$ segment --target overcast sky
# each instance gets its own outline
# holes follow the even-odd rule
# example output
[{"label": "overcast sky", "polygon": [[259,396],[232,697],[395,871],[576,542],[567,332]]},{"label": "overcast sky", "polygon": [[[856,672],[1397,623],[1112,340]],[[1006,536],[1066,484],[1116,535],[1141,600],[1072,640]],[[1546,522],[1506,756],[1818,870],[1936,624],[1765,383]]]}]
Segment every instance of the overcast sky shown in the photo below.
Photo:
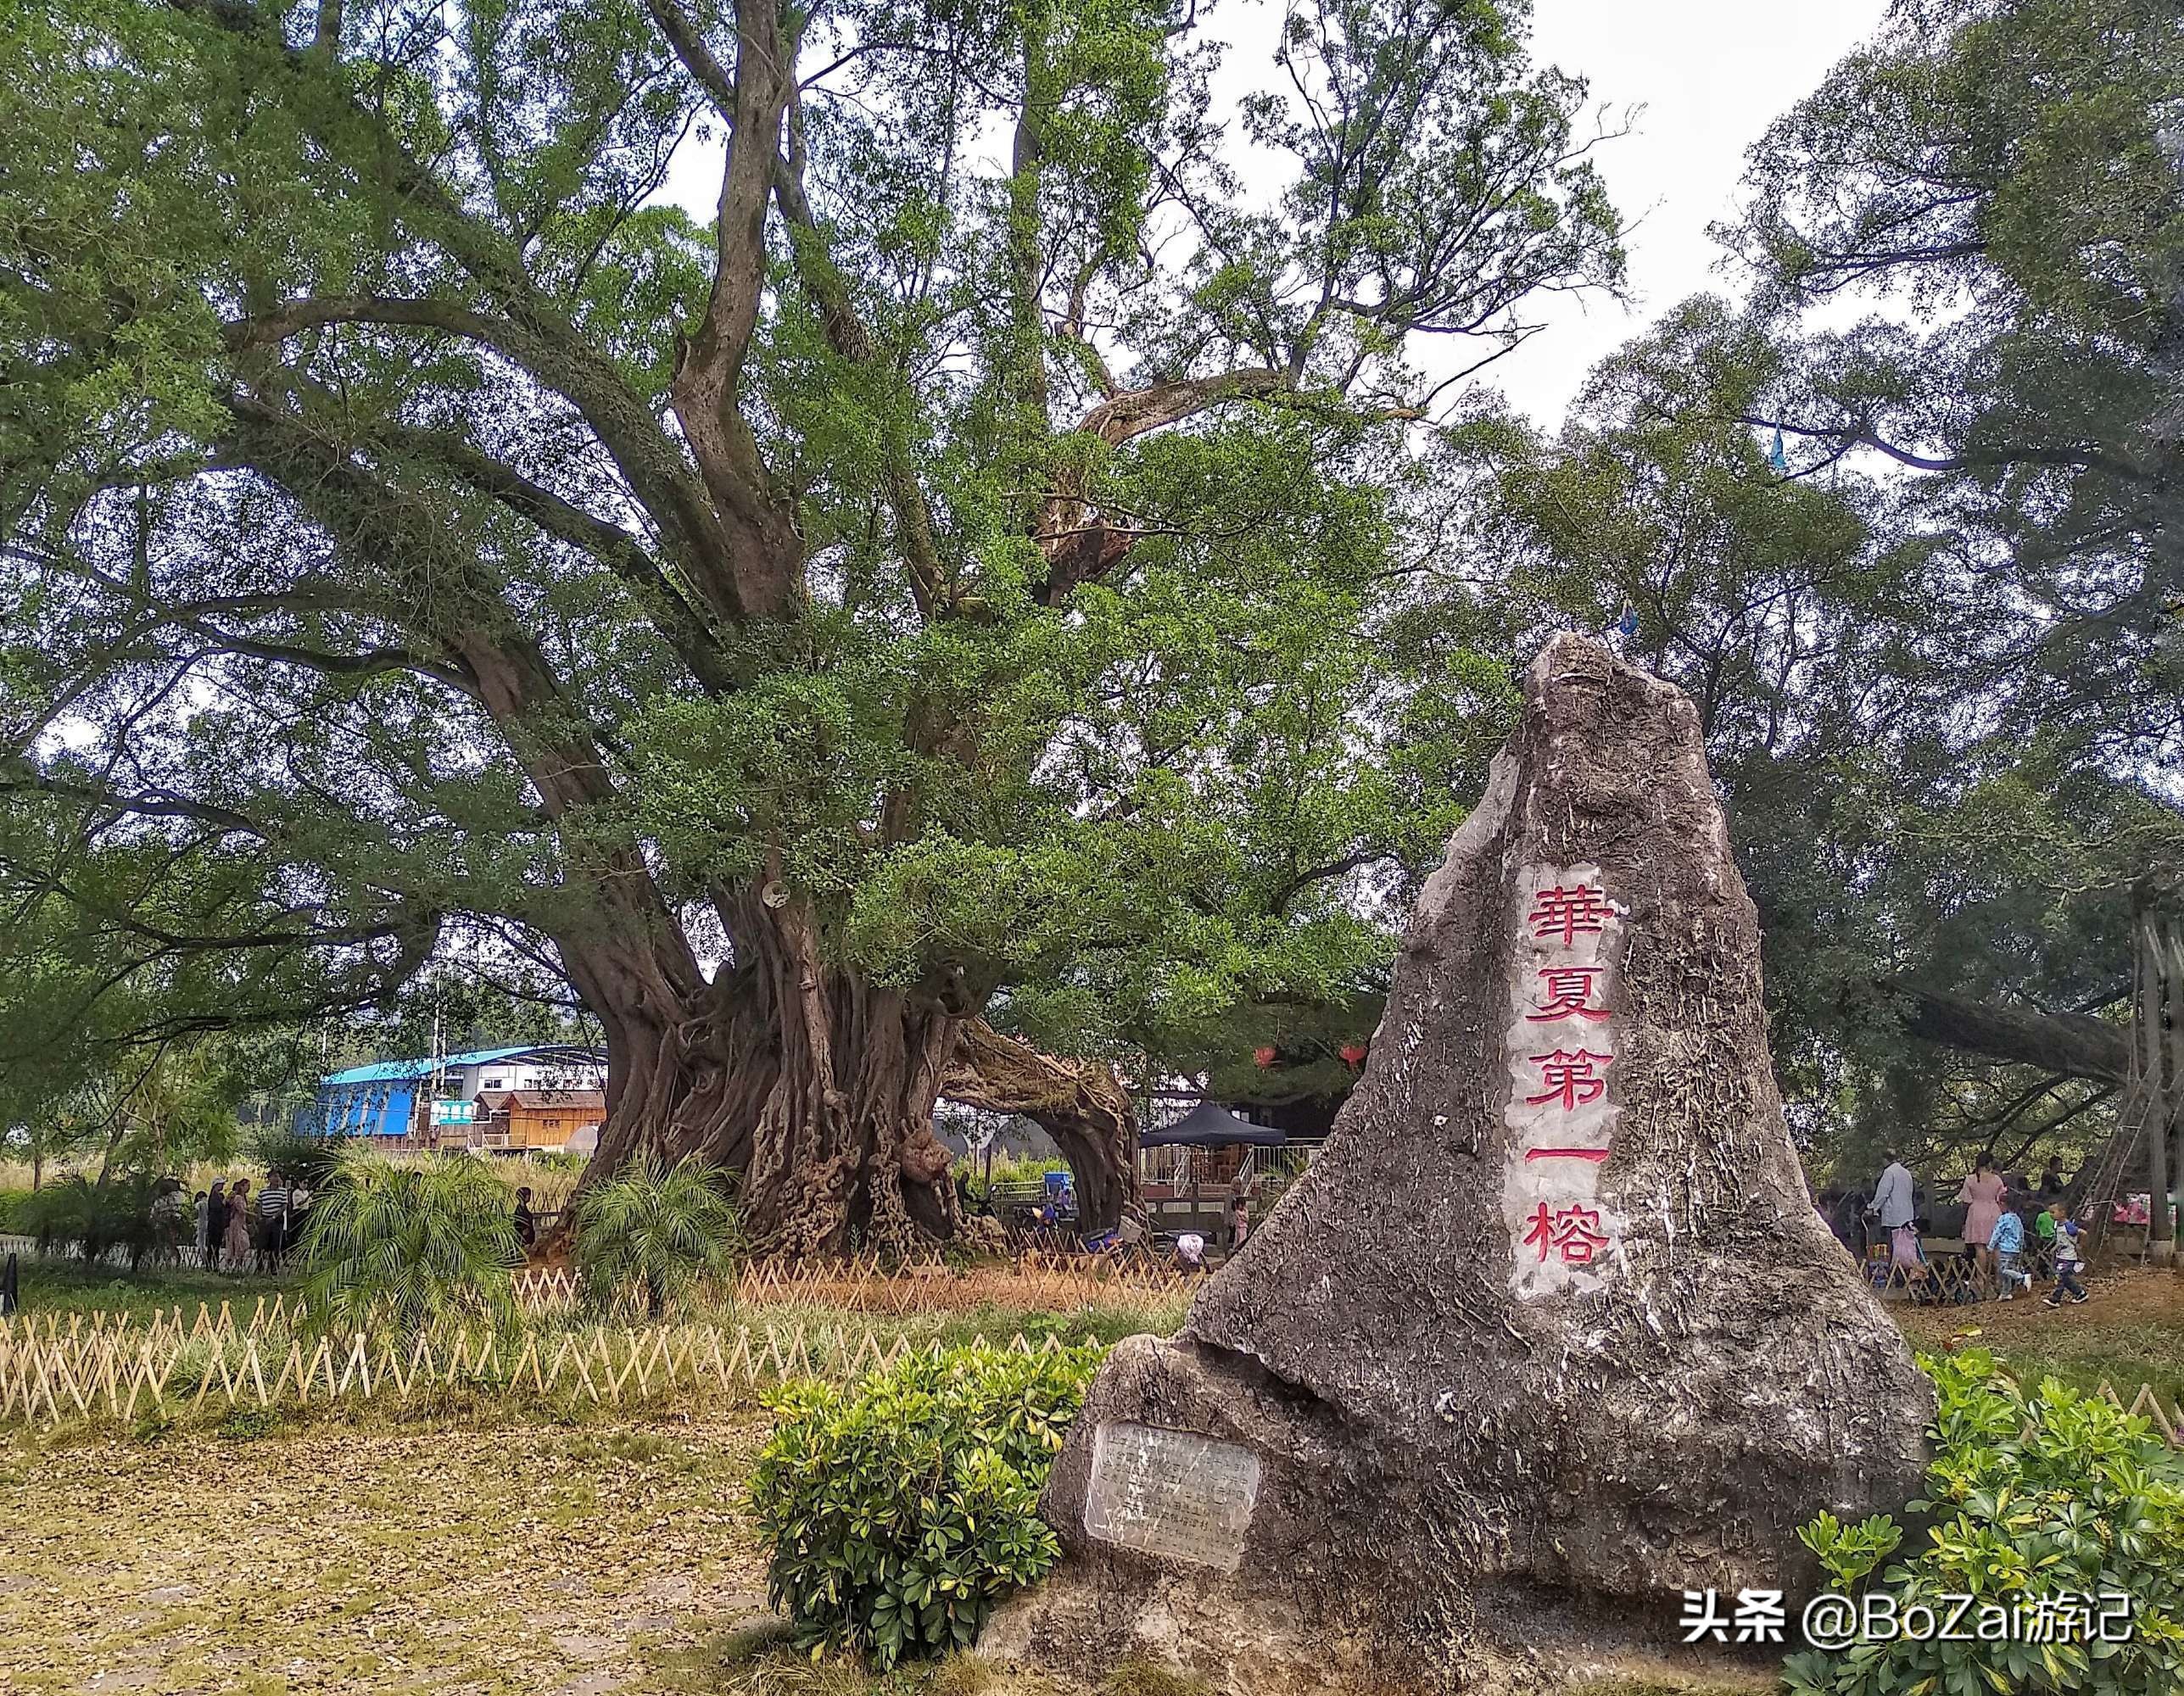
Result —
[{"label": "overcast sky", "polygon": [[1834,0],[1807,5],[1753,4],[1751,0],[1535,0],[1534,58],[1589,78],[1594,98],[1614,108],[1642,105],[1635,131],[1599,153],[1614,203],[1637,226],[1628,239],[1633,303],[1628,311],[1611,302],[1560,303],[1550,328],[1493,369],[1509,396],[1544,424],[1556,421],[1590,366],[1656,315],[1692,293],[1733,286],[1712,270],[1720,254],[1706,229],[1734,211],[1744,154],[1770,122],[1813,88],[1835,63],[1876,30],[1886,8],[1885,0]]},{"label": "overcast sky", "polygon": [[[1588,78],[1594,103],[1616,114],[1639,107],[1633,131],[1596,153],[1615,203],[1628,222],[1630,303],[1561,298],[1546,303],[1550,329],[1493,366],[1488,377],[1541,425],[1555,426],[1591,366],[1667,309],[1695,292],[1735,287],[1713,270],[1720,254],[1706,230],[1734,210],[1744,155],[1769,123],[1815,87],[1833,64],[1878,27],[1886,0],[1829,0],[1790,7],[1746,0],[1534,0],[1533,58]],[[1214,97],[1228,122],[1232,163],[1254,176],[1233,110],[1236,96],[1251,89],[1283,86],[1271,62],[1284,0],[1220,0],[1209,17],[1210,33],[1230,43]],[[690,142],[678,158],[664,195],[708,219],[718,187],[721,148]],[[997,169],[1004,157],[1005,136],[991,137]]]}]

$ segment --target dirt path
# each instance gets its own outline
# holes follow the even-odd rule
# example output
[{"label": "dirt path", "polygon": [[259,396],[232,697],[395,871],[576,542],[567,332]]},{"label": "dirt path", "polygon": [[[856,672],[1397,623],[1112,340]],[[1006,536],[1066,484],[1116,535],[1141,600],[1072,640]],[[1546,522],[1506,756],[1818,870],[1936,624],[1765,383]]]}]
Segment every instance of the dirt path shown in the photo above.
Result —
[{"label": "dirt path", "polygon": [[206,1436],[40,1449],[20,1441],[0,1453],[0,1498],[9,1508],[0,1545],[0,1691],[472,1693],[601,1696],[681,1688],[674,1665],[764,1610],[763,1565],[740,1502],[762,1426],[749,1416],[685,1425],[371,1431],[329,1425],[238,1443]]},{"label": "dirt path", "polygon": [[2169,1404],[2184,1403],[2184,1275],[2172,1271],[2134,1270],[2090,1279],[2091,1301],[2053,1309],[2045,1306],[2046,1286],[2009,1303],[1992,1301],[1960,1307],[1919,1308],[1899,1302],[1890,1308],[1916,1347],[1937,1350],[1973,1342],[1995,1350],[2027,1384],[2050,1372],[2083,1390],[2106,1378],[2128,1398],[2140,1384],[2150,1385]]}]

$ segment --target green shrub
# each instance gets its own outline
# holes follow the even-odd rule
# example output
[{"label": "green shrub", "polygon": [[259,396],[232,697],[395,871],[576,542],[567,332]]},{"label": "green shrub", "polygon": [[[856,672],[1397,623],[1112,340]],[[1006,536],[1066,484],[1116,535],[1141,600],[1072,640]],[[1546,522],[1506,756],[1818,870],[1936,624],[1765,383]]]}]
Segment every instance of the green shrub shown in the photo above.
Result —
[{"label": "green shrub", "polygon": [[406,1335],[481,1319],[507,1327],[516,1320],[512,1273],[523,1257],[505,1189],[484,1163],[463,1153],[443,1156],[417,1166],[395,1164],[364,1147],[344,1148],[332,1180],[314,1201],[301,1241],[307,1269],[303,1289],[307,1307],[320,1324],[349,1331],[384,1325]]},{"label": "green shrub", "polygon": [[993,1161],[988,1180],[980,1181],[980,1189],[982,1193],[987,1181],[993,1185],[1040,1185],[1049,1172],[1067,1172],[1070,1169],[1065,1161],[1059,1158],[1002,1156]]},{"label": "green shrub", "polygon": [[148,1173],[115,1173],[100,1183],[82,1174],[71,1174],[22,1198],[14,1209],[16,1230],[37,1239],[42,1253],[63,1245],[73,1247],[90,1266],[116,1248],[126,1253],[132,1275],[148,1257],[170,1254],[188,1236],[190,1223],[181,1213],[163,1213],[154,1209],[160,1179]]},{"label": "green shrub", "polygon": [[807,1381],[784,1387],[771,1403],[780,1420],[755,1470],[752,1496],[762,1532],[772,1546],[768,1596],[790,1615],[802,1647],[866,1653],[883,1671],[902,1659],[968,1648],[999,1599],[1042,1576],[1060,1552],[1053,1531],[1037,1517],[1037,1498],[1104,1350],[1094,1343],[1034,1355],[1004,1351],[981,1341],[958,1349],[914,1355],[849,1390]]},{"label": "green shrub", "polygon": [[357,1139],[344,1134],[306,1135],[288,1127],[275,1125],[260,1128],[249,1140],[249,1153],[269,1173],[282,1172],[314,1194],[338,1180],[344,1155],[357,1144]]},{"label": "green shrub", "polygon": [[[1896,1638],[1790,1657],[1785,1682],[1794,1696],[2004,1696],[2020,1692],[2085,1693],[2085,1696],[2137,1696],[2184,1689],[2184,1469],[2139,1420],[2047,1379],[2028,1398],[1982,1349],[1956,1356],[1920,1359],[1939,1389],[1935,1456],[1927,1473],[1928,1499],[1910,1503],[1910,1510],[1938,1517],[1924,1551],[1882,1571],[1879,1585],[1894,1602],[1896,1620],[1918,1605],[1958,1616],[1963,1640]],[[2031,1610],[2044,1598],[2118,1596],[2130,1598],[2129,1640],[2105,1643],[2080,1626],[2058,1641],[1976,1641],[1982,1608]],[[1846,1528],[1825,1515],[1801,1533],[1840,1591],[1859,1587],[1901,1539],[1885,1518]],[[1952,1597],[1971,1597],[1969,1610],[1956,1610]]]},{"label": "green shrub", "polygon": [[692,1158],[670,1168],[650,1154],[630,1161],[584,1195],[578,1204],[574,1255],[589,1298],[600,1309],[634,1311],[655,1320],[688,1306],[701,1283],[732,1277],[740,1242],[736,1215],[716,1172]]},{"label": "green shrub", "polygon": [[36,1192],[27,1189],[0,1189],[0,1232],[24,1233],[24,1226],[19,1222],[21,1217],[20,1209],[31,1201]]}]

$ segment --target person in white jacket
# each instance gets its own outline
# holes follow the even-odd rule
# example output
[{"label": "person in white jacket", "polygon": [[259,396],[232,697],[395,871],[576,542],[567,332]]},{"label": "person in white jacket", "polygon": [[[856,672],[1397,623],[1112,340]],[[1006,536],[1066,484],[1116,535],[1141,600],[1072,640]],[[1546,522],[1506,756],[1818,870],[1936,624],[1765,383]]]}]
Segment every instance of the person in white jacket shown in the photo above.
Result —
[{"label": "person in white jacket", "polygon": [[1888,1161],[1877,1182],[1871,1206],[1882,1229],[1889,1233],[1891,1258],[1896,1265],[1908,1268],[1923,1264],[1923,1256],[1915,1225],[1915,1186],[1913,1176],[1895,1151],[1890,1150]]}]

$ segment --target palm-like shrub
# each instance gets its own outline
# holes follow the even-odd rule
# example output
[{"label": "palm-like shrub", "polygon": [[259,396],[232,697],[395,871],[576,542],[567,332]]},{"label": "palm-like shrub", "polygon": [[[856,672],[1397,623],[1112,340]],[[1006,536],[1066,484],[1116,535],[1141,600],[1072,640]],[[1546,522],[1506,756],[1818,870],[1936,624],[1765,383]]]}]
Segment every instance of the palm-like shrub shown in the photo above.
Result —
[{"label": "palm-like shrub", "polygon": [[482,1319],[506,1327],[515,1323],[513,1269],[523,1259],[506,1190],[485,1163],[467,1155],[448,1155],[416,1166],[399,1166],[365,1148],[344,1149],[330,1181],[315,1200],[303,1237],[306,1304],[321,1323],[348,1331],[386,1325],[405,1335]]},{"label": "palm-like shrub", "polygon": [[72,1245],[87,1264],[95,1264],[117,1248],[127,1253],[130,1273],[136,1274],[148,1256],[165,1256],[179,1247],[186,1230],[176,1216],[162,1214],[156,1208],[159,1179],[150,1173],[115,1173],[98,1183],[82,1174],[72,1174],[24,1197],[15,1210],[14,1229],[37,1238],[42,1253],[58,1243]]},{"label": "palm-like shrub", "polygon": [[589,1300],[600,1308],[641,1311],[652,1319],[687,1306],[701,1284],[732,1276],[740,1247],[736,1214],[713,1169],[690,1158],[670,1168],[649,1154],[633,1160],[584,1194],[578,1203],[575,1257]]}]

